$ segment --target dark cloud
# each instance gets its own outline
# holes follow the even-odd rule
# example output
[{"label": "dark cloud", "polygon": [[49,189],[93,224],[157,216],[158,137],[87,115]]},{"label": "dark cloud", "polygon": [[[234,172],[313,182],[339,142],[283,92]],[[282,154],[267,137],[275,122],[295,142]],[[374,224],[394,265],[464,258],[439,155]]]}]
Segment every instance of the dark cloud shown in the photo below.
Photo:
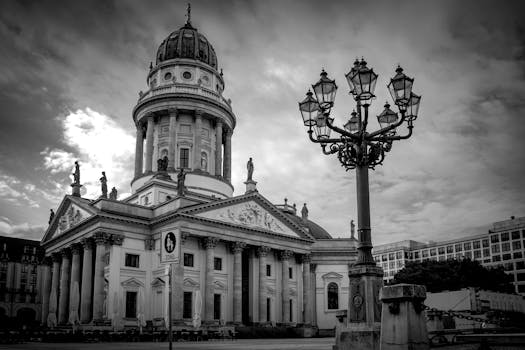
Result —
[{"label": "dark cloud", "polygon": [[[524,184],[525,145],[523,116],[525,91],[523,1],[507,1],[504,5],[489,1],[388,1],[376,2],[334,1],[321,5],[315,1],[209,1],[192,1],[192,22],[213,44],[226,80],[226,98],[232,98],[238,122],[233,141],[233,180],[239,194],[243,189],[244,165],[248,157],[254,156],[261,193],[278,203],[286,196],[297,203],[308,202],[312,217],[336,235],[348,234],[348,221],[355,216],[355,175],[342,169],[335,158],[322,156],[318,146],[309,143],[299,120],[297,104],[324,66],[340,85],[334,115],[338,124],[342,124],[353,107],[343,78],[355,57],[365,56],[380,76],[372,114],[378,114],[388,96],[385,86],[396,64],[401,62],[407,73],[416,77],[415,90],[423,95],[423,103],[413,138],[395,145],[382,167],[371,173],[372,220],[376,242],[415,237],[445,236],[474,229],[511,215],[525,215],[520,195]],[[45,1],[1,1],[0,6],[0,77],[0,160],[4,174],[22,182],[11,183],[6,195],[34,193],[29,198],[41,206],[23,213],[4,197],[0,198],[0,215],[33,225],[41,224],[57,197],[68,191],[67,166],[60,163],[86,154],[87,141],[71,142],[63,125],[73,111],[90,109],[110,117],[104,120],[118,129],[121,138],[132,135],[131,110],[137,100],[137,91],[144,90],[147,68],[162,40],[185,22],[186,1]],[[96,133],[92,123],[77,124],[75,132]],[[26,190],[24,183],[36,186],[34,191]],[[52,165],[44,166],[44,156]],[[127,168],[121,164],[119,175]]]}]

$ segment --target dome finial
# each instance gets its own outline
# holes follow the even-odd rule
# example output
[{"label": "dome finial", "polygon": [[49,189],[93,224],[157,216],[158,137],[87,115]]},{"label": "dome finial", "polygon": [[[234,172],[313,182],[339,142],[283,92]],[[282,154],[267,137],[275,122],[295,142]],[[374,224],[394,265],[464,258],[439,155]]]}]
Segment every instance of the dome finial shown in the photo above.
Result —
[{"label": "dome finial", "polygon": [[187,11],[186,18],[187,16],[186,24],[187,24],[191,25],[191,5],[192,4],[188,3],[187,7]]}]

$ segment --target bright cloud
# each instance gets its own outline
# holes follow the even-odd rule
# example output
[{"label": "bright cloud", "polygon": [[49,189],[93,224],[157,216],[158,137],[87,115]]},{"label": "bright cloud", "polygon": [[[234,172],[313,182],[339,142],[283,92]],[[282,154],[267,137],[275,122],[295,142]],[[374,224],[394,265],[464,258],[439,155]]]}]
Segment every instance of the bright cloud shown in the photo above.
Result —
[{"label": "bright cloud", "polygon": [[[105,170],[108,181],[108,187],[116,187],[119,192],[128,190],[134,150],[134,141],[127,131],[110,118],[89,108],[69,113],[62,121],[64,143],[75,151],[67,151],[56,148],[52,149],[46,148],[42,153],[44,160],[44,167],[53,174],[66,172],[72,173],[74,169],[74,161],[79,160],[81,172],[82,195],[89,198],[96,198],[100,196],[100,182],[101,172]],[[63,191],[69,192],[69,189]]]}]

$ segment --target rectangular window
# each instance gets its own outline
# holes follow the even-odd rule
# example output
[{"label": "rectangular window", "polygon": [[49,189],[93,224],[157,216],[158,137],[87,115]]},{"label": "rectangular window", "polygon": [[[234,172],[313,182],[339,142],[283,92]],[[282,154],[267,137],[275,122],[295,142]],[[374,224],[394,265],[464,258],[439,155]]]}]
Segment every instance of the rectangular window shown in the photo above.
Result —
[{"label": "rectangular window", "polygon": [[454,246],[450,245],[446,247],[446,251],[449,255],[449,253],[453,253],[453,247]]},{"label": "rectangular window", "polygon": [[479,249],[481,246],[480,241],[474,241],[473,244],[473,248],[475,249]]},{"label": "rectangular window", "polygon": [[395,258],[395,253],[389,253],[388,256],[389,260],[394,260]]},{"label": "rectangular window", "polygon": [[289,321],[290,323],[293,322],[293,301],[291,298],[289,301]]},{"label": "rectangular window", "polygon": [[180,168],[189,168],[189,149],[185,148],[181,148],[180,150],[179,165]]},{"label": "rectangular window", "polygon": [[432,249],[430,249],[430,256],[435,256],[436,254],[436,249],[434,248]]},{"label": "rectangular window", "polygon": [[184,253],[184,266],[189,267],[194,267],[194,255],[189,253]]},{"label": "rectangular window", "polygon": [[403,257],[403,252],[399,251],[400,252],[396,252],[396,259],[402,259]]},{"label": "rectangular window", "polygon": [[389,263],[389,267],[390,269],[394,269],[396,266],[396,262],[394,261],[390,261]]},{"label": "rectangular window", "polygon": [[514,250],[518,250],[521,249],[521,241],[513,241],[512,244],[512,246]]},{"label": "rectangular window", "polygon": [[415,259],[419,259],[420,258],[420,254],[419,251],[415,251],[417,252],[414,252],[414,257]]},{"label": "rectangular window", "polygon": [[474,259],[480,259],[481,257],[481,251],[479,250],[475,250],[474,253]]},{"label": "rectangular window", "polygon": [[384,261],[382,262],[387,261],[387,255],[385,254],[384,253],[381,257],[381,260]]},{"label": "rectangular window", "polygon": [[465,258],[472,259],[472,252],[470,251],[464,253]]},{"label": "rectangular window", "polygon": [[438,250],[438,254],[445,254],[445,247],[439,247]]},{"label": "rectangular window", "polygon": [[525,269],[525,261],[519,261],[517,262],[516,263],[516,269],[521,270],[521,269]]},{"label": "rectangular window", "polygon": [[501,235],[501,239],[502,243],[504,241],[508,241],[509,239],[509,233],[507,232],[503,233]]},{"label": "rectangular window", "polygon": [[489,247],[489,240],[487,239],[483,239],[482,242],[482,246],[485,248]]},{"label": "rectangular window", "polygon": [[499,241],[499,234],[495,234],[495,235],[490,236],[491,243],[498,243]]},{"label": "rectangular window", "polygon": [[510,243],[508,242],[504,243],[502,243],[502,251],[505,252],[510,251]]},{"label": "rectangular window", "polygon": [[214,260],[214,270],[221,271],[222,269],[222,258],[215,257]]},{"label": "rectangular window", "polygon": [[505,253],[507,254],[503,254],[502,257],[503,260],[510,260],[511,258],[511,254],[509,253]]},{"label": "rectangular window", "polygon": [[422,257],[425,258],[429,256],[428,250],[423,250],[422,253]]},{"label": "rectangular window", "polygon": [[511,233],[513,241],[514,239],[518,239],[522,238],[520,236],[520,232],[518,231],[514,231]]},{"label": "rectangular window", "polygon": [[271,300],[272,299],[268,298],[266,300],[266,310],[267,322],[270,322],[271,320]]},{"label": "rectangular window", "polygon": [[455,244],[455,250],[456,252],[460,252],[464,249],[463,248],[462,244]]},{"label": "rectangular window", "polygon": [[470,250],[471,248],[471,243],[469,242],[465,243],[464,244],[464,249],[466,250]]},{"label": "rectangular window", "polygon": [[493,262],[497,262],[501,261],[501,256],[499,255],[494,255],[493,257],[492,255],[492,260]]},{"label": "rectangular window", "polygon": [[489,257],[490,255],[490,249],[488,248],[484,248],[483,251],[483,257]]},{"label": "rectangular window", "polygon": [[267,277],[271,277],[271,265],[267,264],[266,267],[266,275]]},{"label": "rectangular window", "polygon": [[130,254],[126,253],[125,256],[125,266],[129,267],[133,267],[138,268],[139,266],[139,255],[134,254]]},{"label": "rectangular window", "polygon": [[214,294],[214,319],[217,320],[221,319],[221,294]]},{"label": "rectangular window", "polygon": [[136,318],[137,316],[136,308],[137,300],[137,292],[131,291],[127,291],[126,294],[126,304],[125,317],[128,318]]},{"label": "rectangular window", "polygon": [[289,273],[289,279],[293,279],[293,268],[289,267],[288,271]]},{"label": "rectangular window", "polygon": [[525,273],[517,273],[517,280],[520,281],[525,281]]},{"label": "rectangular window", "polygon": [[499,253],[500,251],[500,247],[498,243],[497,245],[493,245],[491,249],[492,249],[492,253]]},{"label": "rectangular window", "polygon": [[504,266],[503,265],[505,271],[510,271],[514,270],[514,267],[512,262],[510,263],[505,263]]},{"label": "rectangular window", "polygon": [[193,293],[191,292],[184,292],[183,295],[183,318],[188,319],[192,318],[193,317],[192,310],[192,303],[193,305],[192,297]]},{"label": "rectangular window", "polygon": [[440,255],[438,259],[440,261],[445,261],[446,259],[447,258],[443,255]]},{"label": "rectangular window", "polygon": [[523,256],[522,252],[516,252],[514,253],[513,254],[513,259],[522,259],[523,257]]}]

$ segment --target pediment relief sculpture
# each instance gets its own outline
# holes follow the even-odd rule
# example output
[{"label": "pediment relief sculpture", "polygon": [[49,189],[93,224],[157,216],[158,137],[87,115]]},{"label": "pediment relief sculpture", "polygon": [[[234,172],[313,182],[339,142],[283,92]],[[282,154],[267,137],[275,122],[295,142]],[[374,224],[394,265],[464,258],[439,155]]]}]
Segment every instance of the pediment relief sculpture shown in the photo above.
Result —
[{"label": "pediment relief sculpture", "polygon": [[217,214],[217,219],[251,227],[256,227],[271,231],[283,233],[285,232],[285,230],[280,222],[279,222],[271,215],[258,205],[254,203],[244,203],[244,204],[228,208],[222,211]]}]

